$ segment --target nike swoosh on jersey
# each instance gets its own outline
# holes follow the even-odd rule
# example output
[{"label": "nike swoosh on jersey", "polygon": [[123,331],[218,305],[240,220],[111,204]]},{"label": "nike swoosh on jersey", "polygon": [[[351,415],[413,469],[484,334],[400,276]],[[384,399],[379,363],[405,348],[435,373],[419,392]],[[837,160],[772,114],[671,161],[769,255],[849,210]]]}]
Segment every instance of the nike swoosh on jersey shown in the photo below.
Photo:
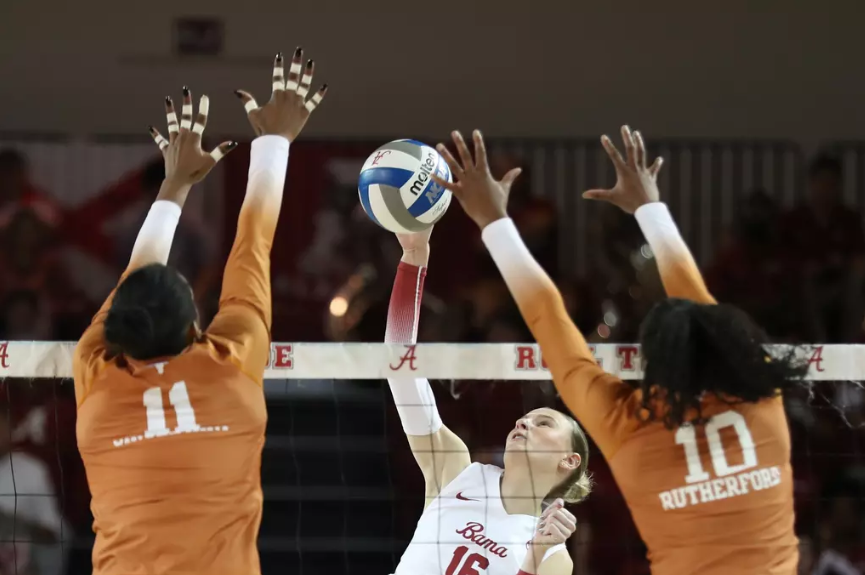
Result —
[{"label": "nike swoosh on jersey", "polygon": [[456,497],[458,500],[469,501],[478,501],[475,499],[471,499],[467,498],[462,495],[462,492],[458,492],[456,496]]}]

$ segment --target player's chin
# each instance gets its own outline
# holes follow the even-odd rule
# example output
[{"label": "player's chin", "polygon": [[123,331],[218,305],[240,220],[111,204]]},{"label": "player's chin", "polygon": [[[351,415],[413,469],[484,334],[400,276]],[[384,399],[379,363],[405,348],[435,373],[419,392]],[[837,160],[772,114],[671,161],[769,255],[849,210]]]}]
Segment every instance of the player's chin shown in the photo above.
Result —
[{"label": "player's chin", "polygon": [[527,449],[527,440],[520,438],[514,438],[507,441],[505,447],[505,453],[512,452],[525,452]]}]

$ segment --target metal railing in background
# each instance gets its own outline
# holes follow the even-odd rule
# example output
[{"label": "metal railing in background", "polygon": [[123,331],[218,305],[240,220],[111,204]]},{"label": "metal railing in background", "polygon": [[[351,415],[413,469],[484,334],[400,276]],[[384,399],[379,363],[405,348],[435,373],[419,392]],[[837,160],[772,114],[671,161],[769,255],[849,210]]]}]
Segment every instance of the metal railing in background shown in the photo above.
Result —
[{"label": "metal railing in background", "polygon": [[[739,203],[745,193],[762,188],[787,208],[804,199],[806,158],[795,143],[783,141],[659,141],[650,142],[650,155],[664,157],[665,164],[659,181],[662,197],[670,206],[698,262],[704,265],[710,259],[722,236],[738,215]],[[592,223],[598,221],[602,206],[581,199],[582,192],[590,188],[609,187],[615,183],[615,172],[598,141],[563,142],[511,141],[500,143],[504,149],[522,157],[532,168],[532,192],[551,199],[559,208],[560,244],[560,264],[563,270],[571,270],[579,276],[589,271],[592,251],[597,240],[592,231]],[[859,175],[865,186],[865,174]]]},{"label": "metal railing in background", "polygon": [[[698,140],[656,140],[649,141],[651,155],[662,155],[666,160],[660,182],[663,199],[669,204],[699,263],[707,264],[725,232],[735,222],[743,196],[754,190],[763,189],[784,207],[791,207],[807,198],[806,178],[807,160],[800,146],[792,141]],[[597,140],[493,139],[488,146],[514,156],[531,169],[531,189],[533,194],[550,199],[558,208],[560,266],[571,275],[582,275],[590,270],[591,254],[597,241],[592,232],[592,224],[598,221],[600,205],[580,200],[585,189],[612,185],[615,180],[613,169]],[[103,182],[150,157],[150,148],[140,139],[112,139],[110,143],[82,146],[82,141],[52,136],[41,137],[16,134],[0,135],[0,149],[13,146],[30,156],[47,191],[59,196],[61,205],[92,190],[97,182]],[[865,210],[865,141],[841,141],[824,146],[844,159],[844,197],[848,205]]]}]

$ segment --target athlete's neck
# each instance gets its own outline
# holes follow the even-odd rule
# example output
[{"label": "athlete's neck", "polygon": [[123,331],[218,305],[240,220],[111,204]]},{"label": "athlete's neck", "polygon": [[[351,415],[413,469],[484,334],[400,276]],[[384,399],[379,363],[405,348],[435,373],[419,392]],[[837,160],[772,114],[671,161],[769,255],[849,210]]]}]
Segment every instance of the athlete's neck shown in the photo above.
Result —
[{"label": "athlete's neck", "polygon": [[509,470],[503,474],[500,480],[500,491],[503,507],[508,514],[539,516],[542,511],[542,502],[552,486],[546,487],[546,481],[542,478],[531,476],[528,469]]}]

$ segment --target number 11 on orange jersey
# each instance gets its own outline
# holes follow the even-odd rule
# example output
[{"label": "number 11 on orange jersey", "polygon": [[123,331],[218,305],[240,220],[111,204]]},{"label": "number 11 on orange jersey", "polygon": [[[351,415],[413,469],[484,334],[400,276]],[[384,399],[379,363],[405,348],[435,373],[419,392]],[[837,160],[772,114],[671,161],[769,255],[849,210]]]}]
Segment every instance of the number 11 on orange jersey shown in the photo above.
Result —
[{"label": "number 11 on orange jersey", "polygon": [[225,425],[219,426],[202,426],[197,423],[195,412],[191,404],[185,382],[181,381],[173,384],[169,392],[169,401],[174,410],[177,423],[176,428],[172,429],[167,428],[162,391],[159,387],[148,388],[143,394],[143,404],[146,409],[147,428],[143,434],[116,439],[113,442],[116,447],[159,437],[188,433],[229,431],[229,427]]}]

